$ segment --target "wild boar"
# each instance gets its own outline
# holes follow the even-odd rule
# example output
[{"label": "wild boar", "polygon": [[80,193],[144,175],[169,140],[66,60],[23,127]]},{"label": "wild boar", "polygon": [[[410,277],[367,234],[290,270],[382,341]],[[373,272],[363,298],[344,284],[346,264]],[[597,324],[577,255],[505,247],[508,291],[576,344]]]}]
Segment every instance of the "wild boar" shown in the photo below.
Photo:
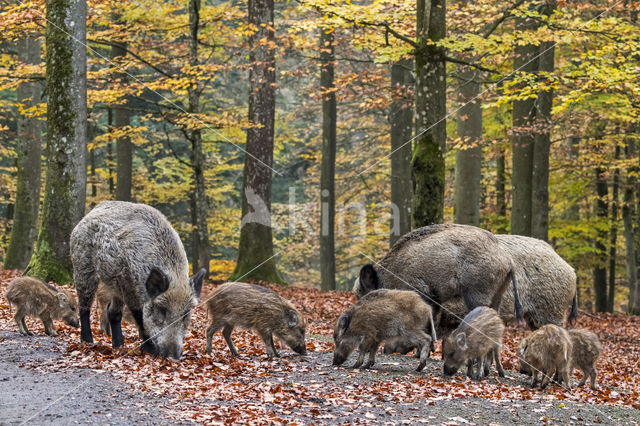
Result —
[{"label": "wild boar", "polygon": [[597,372],[595,364],[602,350],[601,344],[596,334],[586,330],[578,329],[573,329],[568,331],[572,344],[572,368],[577,367],[583,371],[583,376],[578,385],[578,386],[583,387],[588,377],[591,379],[591,389],[597,390],[596,378]]},{"label": "wild boar", "polygon": [[25,335],[34,335],[28,329],[24,320],[25,316],[30,316],[38,318],[42,321],[46,334],[50,336],[57,336],[56,331],[53,326],[53,319],[60,319],[72,327],[78,327],[77,306],[72,293],[52,286],[34,278],[23,276],[12,280],[6,293],[6,297],[9,303],[17,307],[17,312],[14,317],[20,332]]},{"label": "wild boar", "polygon": [[81,327],[81,340],[89,343],[94,342],[90,327],[90,311],[99,283],[103,283],[113,295],[108,308],[113,347],[121,347],[124,343],[121,326],[123,304],[129,308],[139,330],[143,351],[166,358],[179,359],[182,353],[185,336],[190,323],[190,314],[200,296],[205,270],[201,270],[189,279],[187,256],[178,235],[163,215],[155,209],[146,205],[115,201],[104,201],[99,204],[78,223],[71,234],[70,247],[78,298]]},{"label": "wild boar", "polygon": [[[103,332],[110,336],[111,334],[111,329],[108,316],[108,305],[113,295],[104,284],[100,283],[96,295],[97,304],[100,315],[100,327]],[[129,309],[125,305],[123,308],[123,321],[135,324],[135,321]]]},{"label": "wild boar", "polygon": [[223,329],[223,335],[233,356],[238,357],[239,355],[232,341],[231,334],[234,328],[238,327],[257,331],[264,343],[268,357],[279,357],[273,341],[273,335],[284,341],[291,349],[302,355],[306,355],[305,332],[305,324],[302,315],[287,301],[271,290],[258,285],[236,282],[229,282],[221,285],[207,301],[208,314],[212,317],[206,332],[207,345],[205,350],[208,355],[211,351],[212,337],[218,330]]},{"label": "wild boar", "polygon": [[[489,368],[494,360],[500,377],[504,377],[504,372],[501,364],[500,357],[504,325],[498,314],[494,309],[487,307],[477,307],[464,317],[462,323],[443,341],[444,374],[449,376],[455,374],[462,365],[467,365],[467,375],[474,379],[480,379],[489,374]],[[474,365],[475,361],[479,361],[478,371],[474,374]]]},{"label": "wild boar", "polygon": [[[498,311],[505,288],[511,283],[517,296],[516,281],[513,272],[513,261],[492,233],[473,226],[448,224],[442,224],[423,227],[410,232],[397,241],[388,253],[380,262],[363,266],[353,288],[356,297],[361,297],[368,292],[379,288],[413,290],[419,293],[424,300],[432,306],[434,315],[437,315],[442,303],[461,296],[469,310],[479,306],[489,306]],[[515,297],[513,303],[518,319],[522,319],[519,297]]]},{"label": "wild boar", "polygon": [[334,339],[335,347],[333,359],[333,365],[342,365],[359,344],[359,356],[353,368],[358,368],[363,365],[365,353],[368,353],[368,361],[363,368],[370,368],[375,362],[375,354],[379,346],[384,341],[392,344],[397,339],[408,342],[418,348],[420,362],[416,370],[420,371],[425,367],[429,349],[432,342],[432,337],[424,331],[432,321],[431,309],[416,292],[404,290],[389,290],[384,289],[373,291],[364,296],[345,313],[340,316],[334,328]]},{"label": "wild boar", "polygon": [[569,371],[571,367],[572,351],[572,343],[568,333],[565,329],[552,324],[547,324],[532,332],[521,342],[519,355],[520,367],[520,372],[525,373],[530,372],[532,376],[532,382],[531,386],[535,387],[538,382],[539,375],[541,375],[540,387],[545,388],[556,372],[560,382],[564,382],[569,390],[571,386],[569,379]]}]

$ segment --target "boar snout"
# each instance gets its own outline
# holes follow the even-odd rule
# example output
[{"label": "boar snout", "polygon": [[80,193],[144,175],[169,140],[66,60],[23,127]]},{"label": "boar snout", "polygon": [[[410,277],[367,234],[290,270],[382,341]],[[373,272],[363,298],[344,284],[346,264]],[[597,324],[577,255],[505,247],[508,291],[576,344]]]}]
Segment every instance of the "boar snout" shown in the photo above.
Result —
[{"label": "boar snout", "polygon": [[306,355],[307,353],[305,345],[299,345],[301,346],[297,346],[293,347],[293,350],[297,353],[301,355]]},{"label": "boar snout", "polygon": [[451,376],[455,374],[457,372],[458,368],[445,364],[443,369],[445,376]]},{"label": "boar snout", "polygon": [[75,316],[69,316],[64,318],[64,322],[70,326],[74,327],[75,328],[79,328],[79,322],[77,317]]},{"label": "boar snout", "polygon": [[333,358],[333,365],[335,366],[339,366],[343,364],[346,361],[347,357],[342,354],[337,352],[338,351],[334,351]]}]

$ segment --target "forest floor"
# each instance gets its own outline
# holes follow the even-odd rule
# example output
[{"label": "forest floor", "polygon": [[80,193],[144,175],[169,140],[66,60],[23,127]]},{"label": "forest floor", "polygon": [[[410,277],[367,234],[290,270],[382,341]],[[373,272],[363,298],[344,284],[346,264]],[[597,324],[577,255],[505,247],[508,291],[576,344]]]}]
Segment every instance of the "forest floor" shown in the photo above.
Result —
[{"label": "forest floor", "polygon": [[[96,314],[92,317],[95,345],[87,346],[79,344],[79,330],[56,321],[59,337],[44,336],[42,324],[27,318],[27,325],[36,336],[27,337],[19,334],[6,299],[0,296],[0,424],[44,423],[63,424],[75,423],[128,424],[133,422],[154,423],[212,423],[235,422],[268,423],[392,423],[502,424],[579,423],[640,424],[640,318],[608,314],[593,316],[582,315],[577,327],[591,329],[600,336],[604,350],[598,362],[600,389],[595,392],[586,387],[569,391],[554,385],[543,391],[530,389],[527,377],[517,373],[516,347],[524,332],[510,328],[506,330],[502,358],[507,378],[493,376],[482,382],[474,382],[459,374],[451,378],[443,378],[439,348],[422,373],[416,373],[417,359],[398,355],[379,355],[373,369],[363,370],[332,366],[332,326],[337,318],[355,300],[349,292],[321,292],[311,289],[271,287],[300,308],[307,320],[307,356],[300,356],[281,345],[281,359],[266,359],[261,340],[251,332],[234,332],[234,340],[243,357],[232,358],[221,335],[214,336],[212,355],[204,355],[207,315],[205,309],[197,308],[192,318],[192,327],[187,336],[183,359],[179,362],[141,355],[135,346],[136,327],[126,325],[126,349],[112,353],[109,337],[100,332]],[[4,295],[8,282],[16,271],[0,271],[0,294]],[[214,286],[207,284],[203,293],[203,301]],[[574,383],[581,373],[575,372]],[[354,364],[354,356],[346,364]]]}]

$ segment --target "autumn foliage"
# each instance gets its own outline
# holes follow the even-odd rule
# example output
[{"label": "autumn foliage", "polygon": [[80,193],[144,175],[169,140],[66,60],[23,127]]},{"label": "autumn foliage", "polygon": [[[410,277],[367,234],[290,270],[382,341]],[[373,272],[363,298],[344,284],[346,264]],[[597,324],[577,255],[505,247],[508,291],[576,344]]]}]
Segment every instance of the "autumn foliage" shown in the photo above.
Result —
[{"label": "autumn foliage", "polygon": [[[116,352],[110,347],[110,338],[100,331],[97,314],[92,317],[95,345],[88,347],[80,344],[79,331],[57,322],[62,357],[36,363],[26,361],[24,367],[48,372],[80,367],[107,372],[136,391],[170,397],[175,402],[168,414],[177,420],[220,421],[302,422],[335,421],[357,409],[367,418],[377,418],[367,409],[382,408],[389,416],[394,413],[393,403],[414,402],[431,406],[442,400],[473,397],[501,401],[553,401],[557,406],[565,400],[640,408],[640,318],[617,314],[582,315],[576,326],[594,331],[603,342],[603,354],[597,364],[600,388],[597,392],[585,387],[568,391],[556,384],[543,391],[529,388],[529,378],[512,371],[504,379],[493,375],[484,382],[474,382],[461,375],[443,378],[439,347],[425,374],[414,372],[416,360],[408,357],[393,356],[393,362],[386,362],[381,356],[370,375],[361,370],[331,366],[332,327],[339,314],[356,300],[350,292],[324,292],[308,289],[267,285],[292,302],[306,316],[308,357],[300,357],[281,344],[281,359],[267,359],[260,338],[248,332],[234,332],[234,341],[242,357],[238,359],[232,357],[220,333],[215,334],[211,356],[204,354],[207,315],[202,304],[194,311],[191,329],[186,338],[184,356],[180,363],[140,354],[133,339],[137,334],[134,325],[125,324],[126,346]],[[516,350],[524,332],[507,327],[502,355],[505,370],[517,370]],[[0,298],[0,329],[17,331],[7,300]],[[21,274],[17,271],[1,271],[0,276],[0,294],[5,292],[10,278]],[[28,326],[39,336],[43,332],[40,324],[27,318]],[[203,302],[214,286],[207,282],[203,291]]]}]

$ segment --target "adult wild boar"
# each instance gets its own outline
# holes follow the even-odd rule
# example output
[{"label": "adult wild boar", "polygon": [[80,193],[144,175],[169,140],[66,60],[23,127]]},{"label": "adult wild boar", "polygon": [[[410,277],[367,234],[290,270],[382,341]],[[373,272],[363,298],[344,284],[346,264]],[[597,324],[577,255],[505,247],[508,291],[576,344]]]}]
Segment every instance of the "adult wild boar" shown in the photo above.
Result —
[{"label": "adult wild boar", "polygon": [[53,319],[61,319],[72,327],[78,327],[77,305],[73,294],[66,290],[58,289],[35,278],[23,276],[12,280],[5,295],[9,303],[17,307],[17,312],[14,318],[21,333],[25,335],[34,335],[28,329],[24,320],[25,316],[37,317],[42,321],[47,335],[56,336],[57,334],[53,326]]},{"label": "adult wild boar", "polygon": [[[467,365],[467,375],[474,379],[479,379],[489,374],[489,368],[494,360],[500,377],[504,377],[504,372],[501,364],[500,357],[504,324],[494,309],[483,306],[476,308],[466,315],[461,324],[443,341],[444,374],[451,376],[463,365]],[[474,373],[473,369],[475,361],[479,361],[478,372]]]},{"label": "adult wild boar", "polygon": [[[571,306],[568,319],[570,323],[576,322],[577,314],[576,277],[574,269],[563,260],[548,243],[538,239],[515,235],[495,235],[501,246],[512,256],[519,298],[521,302],[524,319],[531,330],[535,330],[546,324],[554,324],[560,327],[564,325],[567,309]],[[436,330],[441,338],[449,334],[469,311],[461,297],[442,303],[442,310],[436,317]],[[503,296],[499,311],[500,317],[506,323],[514,320],[513,293],[512,288],[507,288]]]},{"label": "adult wild boar", "polygon": [[[498,311],[504,291],[511,282],[517,296],[516,281],[513,272],[513,265],[511,257],[504,249],[492,233],[473,226],[452,224],[441,224],[423,227],[410,232],[397,241],[384,258],[375,265],[366,265],[361,269],[359,277],[355,282],[353,290],[358,298],[371,291],[382,288],[412,290],[418,292],[433,308],[436,316],[442,303],[462,296],[468,310],[480,306],[489,306]],[[513,307],[521,320],[521,310],[519,298],[515,297]]]},{"label": "adult wild boar", "polygon": [[363,297],[346,312],[339,317],[334,329],[334,339],[335,347],[333,359],[333,365],[342,365],[357,346],[359,347],[359,356],[353,368],[358,368],[363,364],[365,353],[369,355],[367,364],[363,368],[370,368],[375,362],[375,354],[379,346],[383,341],[392,343],[396,340],[406,341],[418,349],[420,362],[416,370],[420,371],[425,367],[432,338],[425,330],[433,322],[430,308],[416,292],[404,290],[389,290],[383,289],[370,292]]},{"label": "adult wild boar", "polygon": [[206,332],[207,345],[205,352],[211,353],[212,336],[219,330],[223,328],[223,335],[233,356],[239,356],[231,338],[231,333],[235,327],[256,330],[265,344],[268,357],[279,357],[273,341],[273,335],[283,340],[288,346],[301,355],[306,355],[305,334],[305,324],[302,315],[287,301],[273,291],[262,286],[238,282],[223,283],[206,302],[211,320]]},{"label": "adult wild boar", "polygon": [[121,347],[124,343],[121,326],[123,304],[129,308],[140,332],[143,350],[149,353],[176,359],[180,358],[186,333],[189,326],[191,309],[196,305],[200,296],[205,270],[201,270],[191,279],[188,275],[188,263],[184,249],[177,233],[162,214],[154,208],[145,205],[116,201],[104,201],[99,204],[76,225],[71,236],[71,255],[78,298],[81,326],[81,340],[90,344],[93,340],[90,325],[90,310],[100,281],[109,288],[113,296],[109,302],[108,313],[112,336],[112,347]]}]

